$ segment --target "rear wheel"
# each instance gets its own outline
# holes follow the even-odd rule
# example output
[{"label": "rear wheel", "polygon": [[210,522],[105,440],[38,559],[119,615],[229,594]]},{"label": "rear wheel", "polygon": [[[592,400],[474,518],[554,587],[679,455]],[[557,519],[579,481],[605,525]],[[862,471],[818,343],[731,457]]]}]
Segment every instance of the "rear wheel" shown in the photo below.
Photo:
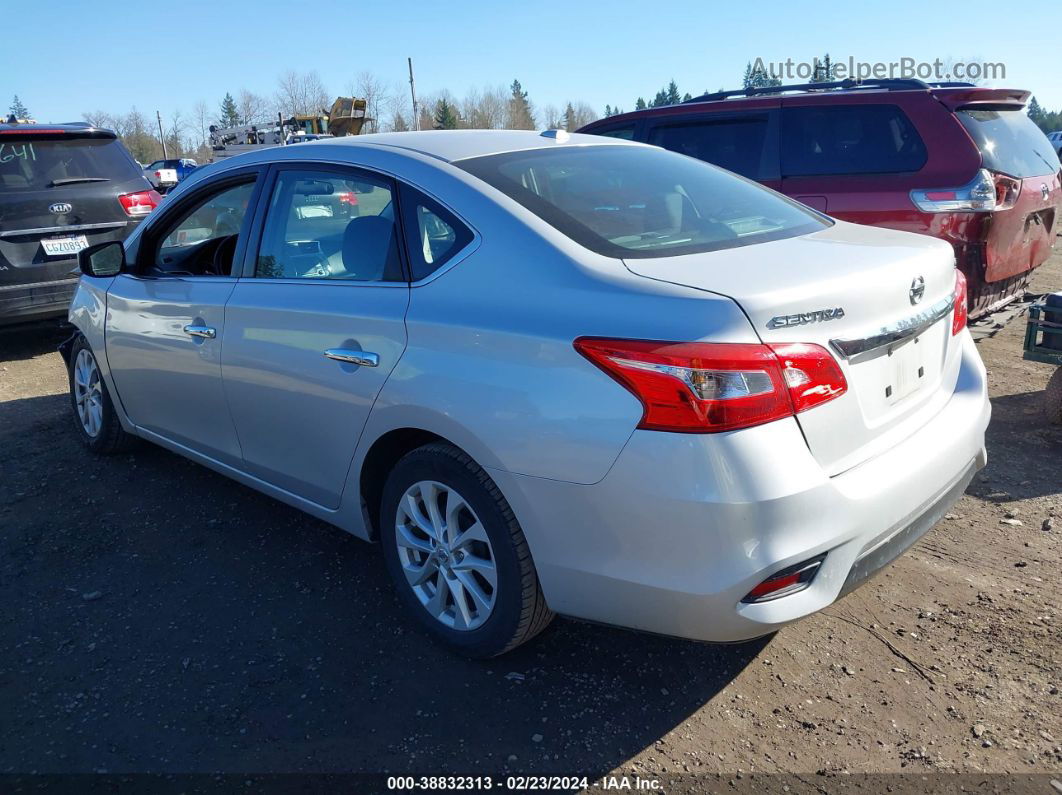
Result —
[{"label": "rear wheel", "polygon": [[77,434],[86,447],[98,454],[112,454],[129,448],[135,438],[124,431],[116,414],[94,353],[84,338],[79,336],[72,346],[68,371],[72,412]]},{"label": "rear wheel", "polygon": [[511,508],[487,473],[464,452],[446,444],[430,444],[412,451],[399,461],[387,480],[380,505],[381,539],[386,563],[400,599],[433,636],[455,650],[472,657],[493,657],[529,640],[545,628],[553,617],[544,599],[526,541]]},{"label": "rear wheel", "polygon": [[1058,367],[1051,377],[1046,387],[1044,396],[1046,413],[1049,422],[1056,424],[1062,424],[1062,367]]}]

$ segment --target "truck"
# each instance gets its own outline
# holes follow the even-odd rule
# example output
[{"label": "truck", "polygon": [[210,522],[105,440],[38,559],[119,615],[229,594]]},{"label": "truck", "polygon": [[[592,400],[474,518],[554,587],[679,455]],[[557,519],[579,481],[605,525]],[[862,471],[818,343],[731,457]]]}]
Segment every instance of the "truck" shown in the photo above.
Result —
[{"label": "truck", "polygon": [[216,160],[273,146],[288,145],[324,138],[360,134],[366,122],[371,121],[366,112],[366,103],[364,99],[349,97],[337,97],[329,110],[316,114],[296,114],[286,119],[279,112],[276,121],[263,124],[241,124],[224,128],[211,125],[209,129],[212,158]]},{"label": "truck", "polygon": [[197,167],[197,161],[187,158],[165,159],[155,161],[144,168],[144,175],[156,190],[163,192],[173,188],[177,184],[191,174]]}]

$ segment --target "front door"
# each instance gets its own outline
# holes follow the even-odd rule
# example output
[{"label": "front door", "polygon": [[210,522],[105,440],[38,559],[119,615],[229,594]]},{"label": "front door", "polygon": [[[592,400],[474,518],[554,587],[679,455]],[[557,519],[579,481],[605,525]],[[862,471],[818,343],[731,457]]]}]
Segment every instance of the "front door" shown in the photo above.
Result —
[{"label": "front door", "polygon": [[410,298],[395,226],[394,185],[384,177],[344,168],[303,164],[299,168],[278,167],[267,201],[267,211],[253,268],[237,283],[227,304],[221,368],[247,472],[287,491],[328,508],[338,508],[353,452],[376,397],[406,346],[405,313]]},{"label": "front door", "polygon": [[106,355],[122,406],[136,426],[227,464],[239,466],[242,456],[222,385],[220,352],[225,324],[225,306],[237,282],[230,269],[249,222],[247,210],[254,190],[255,179],[253,172],[204,195],[192,196],[146,231],[131,271],[117,277],[107,295]]}]

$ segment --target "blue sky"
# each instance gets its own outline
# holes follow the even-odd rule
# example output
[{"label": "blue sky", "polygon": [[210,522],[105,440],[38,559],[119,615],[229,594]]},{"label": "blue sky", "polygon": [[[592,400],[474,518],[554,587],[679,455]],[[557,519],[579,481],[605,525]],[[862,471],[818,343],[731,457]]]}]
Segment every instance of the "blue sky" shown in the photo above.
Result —
[{"label": "blue sky", "polygon": [[86,111],[126,112],[134,105],[144,112],[181,110],[188,114],[200,98],[214,109],[227,90],[273,94],[277,76],[286,69],[317,70],[331,95],[344,94],[355,74],[368,69],[397,87],[406,88],[406,55],[413,56],[419,91],[426,95],[445,88],[460,96],[471,88],[521,81],[536,107],[583,99],[600,113],[606,103],[631,109],[638,95],[649,97],[672,77],[683,92],[737,86],[747,60],[808,60],[823,53],[873,62],[909,58],[998,61],[1007,65],[1006,85],[1031,89],[1045,107],[1062,110],[1062,69],[1050,54],[1059,52],[1059,17],[1056,3],[1013,4],[1005,14],[999,2],[854,4],[672,2],[485,2],[335,2],[331,0],[252,0],[248,2],[123,3],[55,0],[9,7],[4,14],[4,46],[0,48],[0,105],[4,110],[16,92],[39,121],[73,121]]}]

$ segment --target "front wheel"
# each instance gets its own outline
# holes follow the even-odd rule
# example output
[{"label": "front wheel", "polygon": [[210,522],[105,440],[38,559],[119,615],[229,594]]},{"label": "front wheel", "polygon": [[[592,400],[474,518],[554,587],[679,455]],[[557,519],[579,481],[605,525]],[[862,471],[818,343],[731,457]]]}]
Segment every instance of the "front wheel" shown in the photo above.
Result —
[{"label": "front wheel", "polygon": [[401,601],[437,640],[470,657],[484,658],[499,655],[531,639],[548,625],[553,616],[544,599],[527,543],[510,506],[486,472],[466,454],[448,444],[428,444],[409,453],[400,460],[387,480],[380,505],[381,537],[386,564]]},{"label": "front wheel", "polygon": [[1058,367],[1051,377],[1046,387],[1044,396],[1046,413],[1049,422],[1056,424],[1062,424],[1062,367]]},{"label": "front wheel", "polygon": [[93,452],[106,455],[127,449],[135,439],[122,429],[93,351],[84,337],[78,336],[71,349],[68,371],[71,405],[76,432],[83,443]]}]

